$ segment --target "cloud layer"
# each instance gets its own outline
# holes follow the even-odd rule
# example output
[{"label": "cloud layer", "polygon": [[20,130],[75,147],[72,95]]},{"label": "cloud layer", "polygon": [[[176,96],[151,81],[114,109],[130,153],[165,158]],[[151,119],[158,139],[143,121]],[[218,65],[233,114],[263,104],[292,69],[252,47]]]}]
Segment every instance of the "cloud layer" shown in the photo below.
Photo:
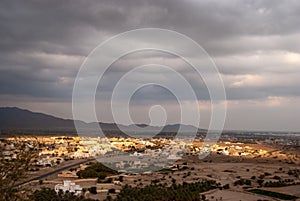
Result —
[{"label": "cloud layer", "polygon": [[[226,129],[253,129],[300,130],[298,123],[293,119],[300,119],[299,101],[300,97],[300,26],[298,26],[300,17],[300,4],[298,0],[285,1],[273,0],[251,1],[234,1],[163,0],[157,1],[135,0],[119,1],[115,0],[91,1],[15,1],[3,0],[0,5],[0,105],[16,105],[65,117],[71,117],[71,102],[74,79],[83,61],[96,46],[105,40],[119,33],[133,29],[151,27],[170,29],[186,35],[201,45],[214,60],[224,81],[228,100],[228,119]],[[206,106],[209,96],[206,87],[199,76],[196,76],[188,65],[178,57],[152,51],[132,54],[121,59],[112,65],[101,82],[97,96],[97,107],[102,121],[113,121],[111,114],[106,108],[114,86],[123,74],[138,65],[153,63],[162,63],[172,67],[186,77],[195,90],[200,103]],[[148,116],[144,114],[155,102],[163,105],[170,114],[168,119],[171,123],[178,121],[178,104],[175,98],[164,90],[149,88],[141,89],[134,97],[132,104],[132,113],[136,121],[147,122]],[[151,72],[143,75],[139,78],[153,80],[164,79],[174,82],[165,72]],[[203,106],[203,126],[208,126],[209,107]],[[262,115],[266,122],[262,123]],[[190,52],[191,57],[197,56]]]}]

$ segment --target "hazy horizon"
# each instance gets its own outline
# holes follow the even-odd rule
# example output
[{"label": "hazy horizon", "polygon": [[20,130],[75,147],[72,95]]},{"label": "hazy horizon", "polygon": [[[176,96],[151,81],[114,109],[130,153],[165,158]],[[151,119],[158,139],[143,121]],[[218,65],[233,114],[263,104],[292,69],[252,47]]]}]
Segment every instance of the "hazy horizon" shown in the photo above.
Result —
[{"label": "hazy horizon", "polygon": [[[229,132],[231,131],[236,132],[240,132],[238,131],[245,132],[273,132],[278,133],[276,132],[281,132],[286,133],[284,132],[291,133],[295,133],[300,134],[300,131],[298,130],[253,130],[249,129],[249,130],[244,129],[238,130],[240,129],[224,129],[224,131]],[[0,108],[18,109],[29,111],[35,113],[47,115],[65,120],[70,120],[74,121],[74,119],[70,118],[66,118],[45,113],[38,111],[34,111],[24,108],[17,107],[13,106],[9,106],[7,107],[0,107]],[[136,125],[145,125],[155,127],[171,126],[180,124],[180,122],[174,122],[163,125],[155,125],[151,124],[139,123]],[[101,121],[97,122],[89,122],[83,121],[83,122],[88,124],[95,123],[115,124],[117,124],[114,122],[105,122]],[[133,124],[119,124],[117,125],[126,126],[130,126]],[[187,124],[183,124],[181,125],[188,126],[193,126],[195,125]],[[199,127],[197,128],[199,129],[203,129],[205,130],[209,128]]]}]

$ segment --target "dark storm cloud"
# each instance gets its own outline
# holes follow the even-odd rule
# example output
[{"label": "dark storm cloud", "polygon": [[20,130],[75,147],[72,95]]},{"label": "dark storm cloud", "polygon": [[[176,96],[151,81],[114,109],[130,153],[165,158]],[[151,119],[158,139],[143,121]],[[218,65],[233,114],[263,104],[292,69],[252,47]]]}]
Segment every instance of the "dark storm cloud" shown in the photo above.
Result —
[{"label": "dark storm cloud", "polygon": [[[250,74],[258,74],[264,76],[268,72],[277,69],[284,72],[288,67],[294,65],[287,71],[292,71],[298,66],[299,62],[293,64],[277,63],[270,64],[267,61],[277,57],[282,52],[289,52],[300,53],[299,45],[295,45],[299,40],[300,33],[298,23],[300,16],[300,3],[296,1],[234,1],[197,1],[165,0],[157,1],[135,0],[118,1],[114,0],[101,1],[0,1],[0,62],[1,94],[27,95],[35,97],[55,97],[59,99],[71,99],[72,86],[76,73],[84,59],[94,47],[104,40],[118,33],[136,28],[153,27],[172,29],[187,35],[202,45],[215,60],[223,75]],[[277,86],[276,90],[270,86],[252,86],[246,90],[243,86],[235,88],[226,85],[229,99],[253,99],[271,96],[298,96],[300,91],[296,90],[297,84],[286,87]],[[140,63],[132,59],[112,67],[105,80],[104,89],[111,90],[115,82],[126,70],[128,66]],[[256,55],[258,51],[264,52],[275,52],[273,56],[268,58],[262,62],[248,64],[247,59],[252,60],[252,55]],[[184,71],[198,93],[203,95],[203,83],[197,84],[199,78],[194,78],[188,72]],[[179,61],[175,59],[169,58],[170,65]],[[146,62],[148,58],[138,58]],[[207,100],[207,94],[201,97]],[[239,58],[246,56],[244,60]],[[181,70],[186,68],[177,68]]]},{"label": "dark storm cloud", "polygon": [[104,36],[110,36],[130,29],[145,27],[154,27],[169,28],[186,34],[199,42],[203,42],[208,41],[207,47],[211,43],[225,39],[238,39],[238,37],[251,35],[256,36],[281,35],[296,33],[299,31],[298,20],[300,16],[300,7],[298,1],[252,1],[182,1],[178,0],[168,1],[164,0],[160,1],[131,0],[123,1],[110,0],[112,1],[88,1],[88,2],[76,1],[2,1],[0,10],[1,22],[1,50],[7,49],[14,50],[23,50],[56,51],[60,53],[87,54],[89,50],[95,46],[95,41],[89,41],[89,38],[98,39],[100,43]]},{"label": "dark storm cloud", "polygon": [[[55,97],[57,99],[63,99],[71,97],[72,93],[72,87],[73,87],[72,83],[68,84],[63,83],[63,80],[59,78],[52,74],[52,75],[46,70],[42,70],[33,72],[30,70],[19,70],[13,72],[9,70],[1,70],[0,79],[0,94],[23,95],[28,95],[33,97],[42,98],[51,98]],[[60,73],[59,71],[55,73]]]}]

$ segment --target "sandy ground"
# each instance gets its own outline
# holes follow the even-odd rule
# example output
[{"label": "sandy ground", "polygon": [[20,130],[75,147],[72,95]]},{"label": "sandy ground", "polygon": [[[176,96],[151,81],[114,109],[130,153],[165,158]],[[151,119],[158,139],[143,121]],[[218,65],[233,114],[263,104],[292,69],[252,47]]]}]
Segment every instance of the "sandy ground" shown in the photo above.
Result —
[{"label": "sandy ground", "polygon": [[205,194],[207,199],[210,201],[217,201],[215,200],[222,201],[256,201],[260,199],[261,200],[275,201],[277,199],[273,199],[269,197],[258,195],[248,193],[232,191],[230,190],[216,190],[218,191],[209,192]]},{"label": "sandy ground", "polygon": [[[249,201],[265,200],[272,201],[277,199],[245,192],[244,188],[250,187],[255,188],[259,187],[257,180],[259,176],[266,173],[271,174],[264,177],[264,181],[274,181],[273,177],[278,176],[284,179],[292,179],[296,182],[300,182],[300,179],[292,175],[288,175],[288,170],[300,169],[299,164],[289,164],[284,160],[279,160],[278,158],[262,157],[257,158],[235,157],[230,157],[222,155],[211,155],[203,160],[199,160],[197,156],[188,156],[181,161],[178,161],[175,165],[177,164],[181,167],[186,166],[182,163],[187,162],[187,168],[179,170],[167,172],[153,172],[148,174],[124,176],[124,181],[122,185],[128,184],[134,186],[144,186],[152,183],[150,181],[159,180],[159,183],[170,185],[172,184],[172,179],[175,179],[177,184],[185,182],[195,182],[203,180],[201,179],[215,180],[223,185],[229,184],[230,188],[229,190],[216,190],[205,193],[208,200]],[[264,189],[297,196],[300,196],[300,185],[292,186],[277,188],[262,188]],[[50,180],[55,183],[44,182],[41,186],[37,183],[31,185],[31,188],[35,189],[43,187],[47,187],[54,188],[56,182],[62,183],[63,178],[56,178],[56,174],[44,180],[45,181]],[[235,186],[233,183],[241,178],[251,180],[251,186]],[[107,193],[100,193],[96,195],[87,195],[87,197],[103,200],[107,195]],[[95,183],[80,183],[85,188],[97,185]],[[254,175],[257,179],[251,179]],[[117,189],[121,188],[120,186],[114,188]]]},{"label": "sandy ground", "polygon": [[285,194],[294,195],[300,197],[300,185],[297,185],[293,186],[280,187],[276,188],[263,188],[263,189],[271,191]]}]

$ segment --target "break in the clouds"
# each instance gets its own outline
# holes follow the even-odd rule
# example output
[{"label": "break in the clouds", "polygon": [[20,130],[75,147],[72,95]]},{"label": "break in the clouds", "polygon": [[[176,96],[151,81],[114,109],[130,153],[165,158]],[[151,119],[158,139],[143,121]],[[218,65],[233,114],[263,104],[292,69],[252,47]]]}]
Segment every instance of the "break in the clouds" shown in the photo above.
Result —
[{"label": "break in the clouds", "polygon": [[[64,117],[71,117],[71,102],[74,80],[81,64],[88,55],[98,44],[115,35],[132,29],[152,27],[170,29],[186,35],[201,45],[214,60],[224,81],[228,102],[228,118],[226,122],[226,129],[300,130],[299,125],[296,120],[300,118],[300,45],[300,2],[296,0],[284,1],[264,0],[229,1],[167,0],[154,1],[136,0],[66,1],[4,1],[0,2],[0,102],[2,106],[19,106]],[[101,117],[99,121],[113,121],[109,108],[109,100],[114,86],[127,71],[139,65],[157,63],[170,66],[183,75],[195,90],[203,116],[202,126],[207,126],[209,122],[209,94],[200,77],[195,74],[188,64],[178,57],[160,52],[136,52],[124,57],[113,63],[100,84],[97,96],[97,107]],[[149,121],[146,111],[153,105],[160,104],[165,107],[168,114],[168,122],[173,123],[178,121],[178,103],[173,95],[163,89],[152,87],[145,87],[133,96],[131,103],[132,114],[138,123]],[[167,73],[154,71],[138,76],[143,80],[155,81],[159,79],[173,81]],[[189,57],[198,57],[191,51]]]}]

